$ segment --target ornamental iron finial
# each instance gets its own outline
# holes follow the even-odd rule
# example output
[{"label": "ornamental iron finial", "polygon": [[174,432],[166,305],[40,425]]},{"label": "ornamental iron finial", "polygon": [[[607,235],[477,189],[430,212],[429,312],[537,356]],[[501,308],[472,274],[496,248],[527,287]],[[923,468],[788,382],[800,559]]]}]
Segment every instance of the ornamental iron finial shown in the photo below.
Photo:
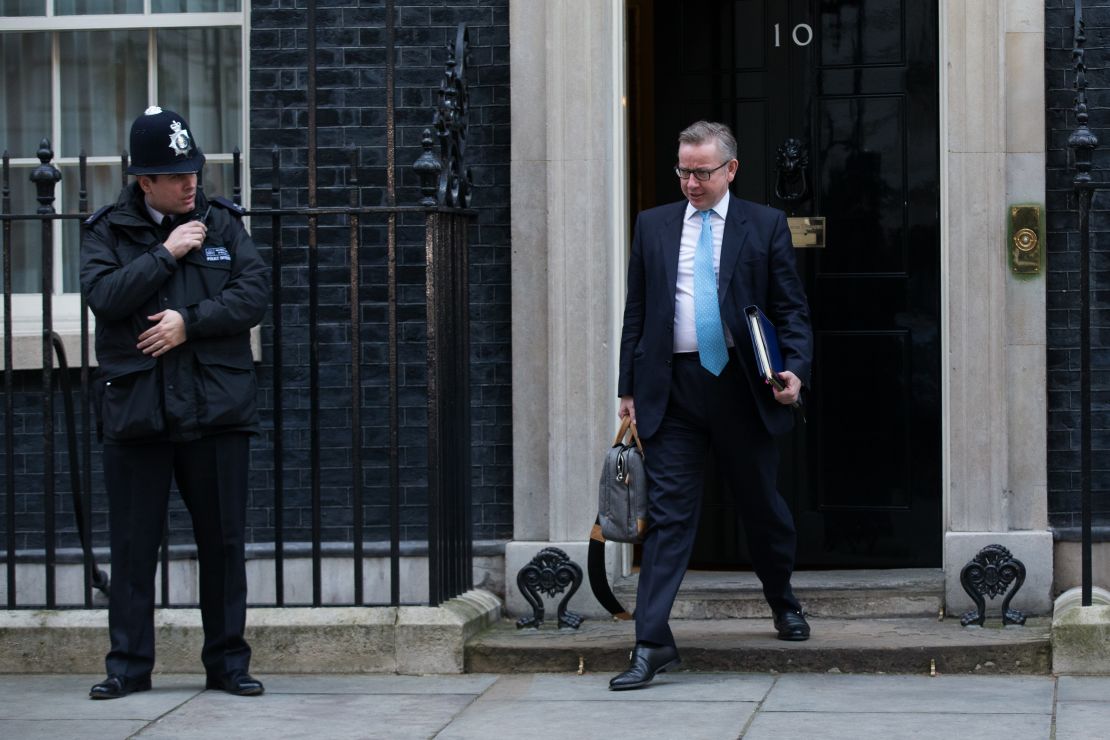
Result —
[{"label": "ornamental iron finial", "polygon": [[36,154],[41,163],[30,173],[30,180],[35,183],[37,190],[37,199],[40,204],[37,214],[50,214],[55,212],[53,205],[55,198],[55,186],[62,178],[62,173],[52,163],[54,153],[49,139],[43,138]]},{"label": "ornamental iron finial", "polygon": [[420,202],[420,206],[431,207],[437,205],[436,197],[440,175],[443,169],[442,164],[433,152],[434,140],[430,129],[425,128],[422,137],[423,152],[413,165],[413,167],[420,179],[420,188],[423,196]]},{"label": "ornamental iron finial", "polygon": [[471,186],[471,174],[466,162],[466,141],[468,132],[469,98],[466,76],[466,70],[469,63],[469,34],[466,24],[459,24],[454,46],[448,46],[448,56],[440,86],[434,126],[440,145],[439,161],[441,165],[436,196],[437,203],[442,206],[464,208],[469,207]]},{"label": "ornamental iron finial", "polygon": [[1075,162],[1076,172],[1072,182],[1079,187],[1091,182],[1092,151],[1099,146],[1098,138],[1088,127],[1089,118],[1086,91],[1087,86],[1084,44],[1086,40],[1085,23],[1082,17],[1082,0],[1076,0],[1075,7],[1073,60],[1076,74],[1074,86],[1076,91],[1075,104],[1077,127],[1069,137],[1067,145],[1075,151]]}]

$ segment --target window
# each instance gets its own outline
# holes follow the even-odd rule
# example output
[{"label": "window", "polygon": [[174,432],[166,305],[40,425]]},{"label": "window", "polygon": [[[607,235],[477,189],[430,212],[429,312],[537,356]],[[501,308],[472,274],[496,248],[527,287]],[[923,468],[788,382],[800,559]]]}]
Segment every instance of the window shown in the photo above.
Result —
[{"label": "window", "polygon": [[[240,0],[0,0],[0,145],[11,157],[12,212],[33,212],[37,205],[29,174],[39,163],[36,155],[41,139],[49,137],[63,179],[56,191],[55,207],[60,213],[77,211],[79,186],[78,157],[83,149],[87,155],[90,210],[115,201],[121,186],[120,153],[128,147],[130,122],[149,105],[159,105],[183,114],[207,158],[203,179],[206,191],[230,194],[232,150],[236,146],[247,153],[245,88],[246,13]],[[41,232],[38,222],[13,222],[12,238],[13,314],[17,334],[39,330],[41,311]],[[53,250],[56,329],[79,321],[79,229],[76,222],[66,221],[55,227]]]}]

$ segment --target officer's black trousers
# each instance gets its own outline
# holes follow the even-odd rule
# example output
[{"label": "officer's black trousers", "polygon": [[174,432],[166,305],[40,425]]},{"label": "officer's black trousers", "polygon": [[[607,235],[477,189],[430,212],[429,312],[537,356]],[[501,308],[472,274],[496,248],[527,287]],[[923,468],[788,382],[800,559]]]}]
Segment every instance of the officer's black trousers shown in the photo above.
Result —
[{"label": "officer's black trousers", "polygon": [[245,640],[246,586],[244,535],[249,459],[249,434],[227,432],[188,442],[158,442],[131,445],[105,444],[103,460],[110,508],[111,580],[109,607],[110,650],[106,659],[107,673],[134,678],[149,676],[155,660],[154,631],[155,574],[166,515],[171,479],[175,480],[192,519],[198,557],[200,598],[204,635],[202,661],[210,677],[249,668],[250,649]]}]

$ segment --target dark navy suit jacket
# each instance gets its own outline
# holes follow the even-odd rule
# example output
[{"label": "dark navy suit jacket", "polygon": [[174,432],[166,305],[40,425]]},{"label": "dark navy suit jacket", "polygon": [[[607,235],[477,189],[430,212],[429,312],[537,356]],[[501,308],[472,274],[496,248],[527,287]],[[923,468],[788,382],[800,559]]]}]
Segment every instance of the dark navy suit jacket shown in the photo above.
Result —
[{"label": "dark navy suit jacket", "polygon": [[[784,434],[794,425],[791,408],[775,402],[771,388],[755,375],[755,361],[743,309],[750,305],[759,305],[777,329],[784,365],[808,386],[812,354],[812,334],[804,289],[795,267],[794,250],[784,214],[778,210],[730,196],[721,252],[718,290],[722,317],[734,338],[741,374],[752,392],[761,422],[772,435]],[[620,350],[618,396],[633,395],[640,437],[650,437],[658,428],[666,410],[670,389],[676,285],[681,236],[687,200],[642,211],[636,221],[628,270],[626,303]]]}]

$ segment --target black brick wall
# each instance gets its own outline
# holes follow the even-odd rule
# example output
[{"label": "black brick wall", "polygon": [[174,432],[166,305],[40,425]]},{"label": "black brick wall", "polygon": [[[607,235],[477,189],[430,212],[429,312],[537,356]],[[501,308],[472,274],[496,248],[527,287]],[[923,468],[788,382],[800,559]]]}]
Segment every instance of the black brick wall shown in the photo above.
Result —
[{"label": "black brick wall", "polygon": [[[431,127],[439,82],[460,21],[468,24],[472,44],[468,81],[471,107],[467,157],[472,170],[478,216],[470,234],[473,523],[477,539],[508,538],[512,534],[509,249],[509,109],[508,0],[396,2],[395,119],[397,204],[414,204],[421,198],[412,164],[420,154],[422,129]],[[317,5],[317,192],[319,205],[347,205],[350,152],[355,152],[360,205],[386,205],[386,61],[385,4],[381,1],[335,0]],[[308,205],[306,51],[303,3],[263,0],[251,4],[251,166],[253,205],[290,207]],[[321,320],[328,322],[320,331],[321,435],[326,467],[322,474],[326,539],[350,540],[350,418],[348,228],[338,221],[321,220],[319,247]],[[423,216],[411,215],[398,220],[398,276],[399,282],[402,523],[405,537],[422,537],[426,519]],[[387,538],[387,471],[386,232],[384,218],[369,218],[362,229],[361,262],[364,448],[367,537]],[[286,461],[285,468],[287,538],[299,539],[310,520],[307,457],[307,233],[303,219],[285,222],[284,315]],[[259,476],[251,507],[257,540],[270,538],[272,478]],[[270,156],[276,146],[281,160],[279,203],[273,203]],[[256,467],[268,469],[272,439],[267,433],[255,453]],[[257,223],[253,230],[260,243],[270,243],[269,225]],[[264,333],[265,354],[272,356],[272,332]],[[263,386],[271,388],[271,375],[264,373]]]},{"label": "black brick wall", "polygon": [[[473,523],[475,539],[506,539],[512,536],[509,148],[508,0],[428,0],[396,3],[396,128],[397,204],[415,204],[421,195],[411,165],[421,152],[421,131],[432,126],[433,110],[447,52],[459,22],[468,22],[471,38],[469,161],[475,186],[472,204],[479,214],[469,232],[470,281]],[[360,205],[386,205],[385,16],[383,0],[321,0],[317,5],[318,205],[348,205],[349,151],[356,151]],[[305,13],[303,1],[257,0],[251,3],[250,68],[251,201],[254,208],[307,206],[307,109]],[[351,542],[351,394],[347,225],[336,219],[321,219],[318,237],[320,327],[319,344],[322,515],[325,541]],[[423,538],[426,524],[426,429],[423,216],[414,213],[398,219],[400,438],[403,538]],[[308,541],[311,521],[308,416],[308,319],[307,232],[305,219],[291,218],[283,223],[284,451],[285,541]],[[388,538],[388,474],[385,219],[366,218],[361,235],[363,485],[367,541]],[[16,373],[15,416],[18,549],[42,547],[41,375],[23,370]],[[259,368],[263,431],[253,442],[247,542],[273,541],[273,330],[269,316],[263,324],[263,361]],[[56,406],[59,546],[75,546],[60,398]],[[107,546],[107,519],[98,447],[94,444],[94,543]],[[176,496],[171,501],[170,543],[184,544],[192,541],[188,515]],[[271,258],[272,233],[268,220],[256,219],[250,228],[265,256]],[[272,199],[271,151],[276,146],[281,160],[278,204]],[[6,541],[6,522],[0,511],[0,546]],[[0,481],[6,466],[0,453]]]},{"label": "black brick wall", "polygon": [[[1072,50],[1074,13],[1071,0],[1046,0],[1047,203],[1048,475],[1048,504],[1051,526],[1065,530],[1080,526],[1079,434],[1080,424],[1079,381],[1079,239],[1076,201],[1070,185],[1074,171],[1066,140],[1075,127]],[[1092,246],[1091,255],[1092,304],[1091,323],[1092,415],[1092,484],[1095,526],[1110,526],[1110,289],[1107,282],[1110,278],[1110,193],[1096,194],[1091,219]],[[1090,126],[1103,143],[1094,156],[1094,179],[1110,181],[1110,30],[1110,1],[1089,0],[1083,4],[1088,33],[1086,53]]]}]

